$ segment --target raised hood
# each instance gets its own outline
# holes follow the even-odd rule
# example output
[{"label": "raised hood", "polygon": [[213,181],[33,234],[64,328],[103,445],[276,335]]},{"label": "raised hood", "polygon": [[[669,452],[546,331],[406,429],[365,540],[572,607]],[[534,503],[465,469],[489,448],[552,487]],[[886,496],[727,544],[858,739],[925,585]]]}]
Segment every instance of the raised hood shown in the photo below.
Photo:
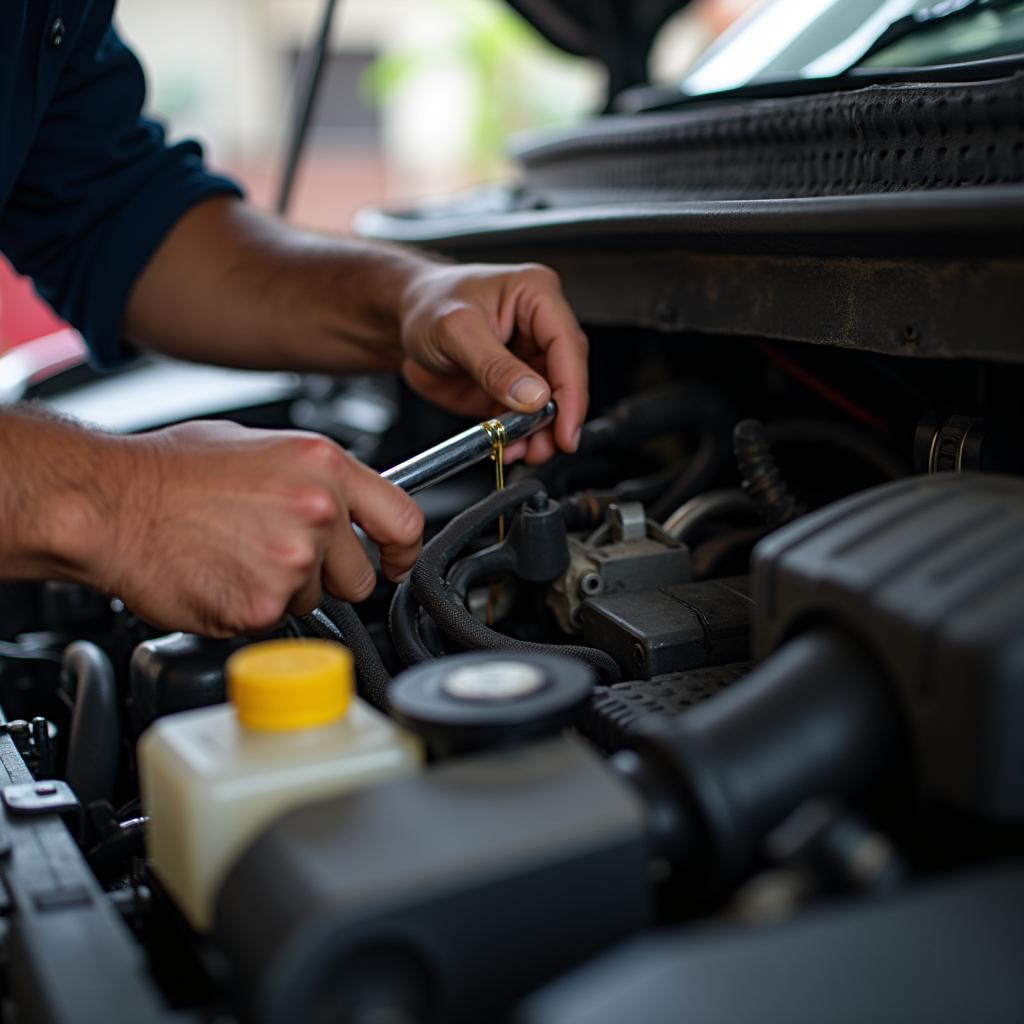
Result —
[{"label": "raised hood", "polygon": [[613,98],[627,88],[647,83],[647,60],[657,34],[670,17],[690,4],[690,0],[534,0],[508,0],[509,4],[540,31],[548,40],[569,53],[596,58],[607,67],[609,75],[609,97]]}]

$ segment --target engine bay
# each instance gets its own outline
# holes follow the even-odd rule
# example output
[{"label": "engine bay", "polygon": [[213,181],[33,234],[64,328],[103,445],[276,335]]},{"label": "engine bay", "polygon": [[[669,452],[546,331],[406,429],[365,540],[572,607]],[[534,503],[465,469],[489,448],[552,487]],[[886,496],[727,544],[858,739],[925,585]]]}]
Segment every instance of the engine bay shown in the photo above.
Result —
[{"label": "engine bay", "polygon": [[[353,651],[359,697],[423,741],[427,766],[407,777],[301,805],[263,829],[224,875],[209,931],[193,929],[147,858],[148,809],[135,744],[156,721],[224,703],[226,659],[264,637],[162,636],[117,599],[63,583],[6,585],[0,593],[5,908],[7,1020],[387,1021],[677,1020],[681,999],[696,1001],[699,1020],[738,1020],[737,986],[767,1020],[957,1018],[1012,1020],[1024,1012],[1019,911],[1024,897],[1024,487],[1018,411],[1023,368],[979,359],[934,360],[745,337],[672,334],[586,325],[593,349],[592,412],[578,452],[537,467],[509,466],[500,492],[488,463],[422,493],[427,543],[410,579],[354,608],[326,596],[313,615],[286,619],[269,636],[341,641]],[[305,384],[302,396],[229,414],[245,423],[330,429],[339,397],[387,393],[388,421],[341,438],[381,470],[466,426],[391,382]],[[769,982],[792,971],[808,977],[801,999]],[[836,1016],[816,1012],[818,992],[847,1008]]]}]

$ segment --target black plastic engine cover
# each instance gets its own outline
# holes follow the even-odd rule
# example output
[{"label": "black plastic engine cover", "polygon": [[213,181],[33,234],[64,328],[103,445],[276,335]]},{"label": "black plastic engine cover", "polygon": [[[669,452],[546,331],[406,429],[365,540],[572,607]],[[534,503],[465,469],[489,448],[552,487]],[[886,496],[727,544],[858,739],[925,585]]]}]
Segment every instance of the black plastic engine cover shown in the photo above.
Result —
[{"label": "black plastic engine cover", "polygon": [[622,669],[624,678],[643,678],[749,659],[751,607],[747,576],[710,581],[663,586],[650,590],[604,595],[585,600],[581,607],[585,642],[609,653]]},{"label": "black plastic engine cover", "polygon": [[516,1024],[621,1024],[632,1021],[648,1024],[732,1024],[755,1021],[759,1024],[897,1024],[962,1024],[966,1021],[1006,1024],[1024,1019],[1024,986],[1020,908],[1024,900],[1024,863],[1017,861],[998,869],[945,879],[895,899],[854,902],[790,920],[755,928],[739,926],[693,927],[636,940],[553,985],[533,999],[515,1019]]},{"label": "black plastic engine cover", "polygon": [[906,712],[924,788],[995,819],[1010,820],[1024,816],[1024,480],[983,474],[942,474],[913,478],[861,493],[803,518],[764,539],[754,551],[752,592],[755,603],[755,654],[762,658],[812,622],[831,622],[857,637],[880,665]]},{"label": "black plastic engine cover", "polygon": [[223,884],[215,911],[217,937],[237,979],[245,1019],[266,1024],[383,1019],[473,1022],[495,1020],[500,1010],[542,982],[650,923],[652,914],[647,872],[646,815],[638,794],[610,772],[580,741],[559,737],[525,747],[450,760],[427,773],[298,809],[269,827],[243,855]]}]

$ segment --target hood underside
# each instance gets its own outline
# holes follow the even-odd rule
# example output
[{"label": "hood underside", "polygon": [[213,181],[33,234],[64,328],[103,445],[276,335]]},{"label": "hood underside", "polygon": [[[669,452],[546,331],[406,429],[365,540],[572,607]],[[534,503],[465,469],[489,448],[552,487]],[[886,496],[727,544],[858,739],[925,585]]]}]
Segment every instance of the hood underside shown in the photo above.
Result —
[{"label": "hood underside", "polygon": [[609,96],[614,97],[627,88],[647,83],[647,59],[657,34],[671,16],[689,5],[690,0],[632,0],[628,3],[609,2],[605,0],[508,0],[510,5],[552,43],[571,54],[595,58],[607,67],[609,74]]}]

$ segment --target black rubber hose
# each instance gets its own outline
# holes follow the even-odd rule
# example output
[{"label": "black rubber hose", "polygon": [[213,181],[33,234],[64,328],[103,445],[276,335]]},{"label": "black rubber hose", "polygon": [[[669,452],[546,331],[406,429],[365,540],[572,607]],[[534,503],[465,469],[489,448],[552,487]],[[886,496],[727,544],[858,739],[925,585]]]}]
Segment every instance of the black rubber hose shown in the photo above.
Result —
[{"label": "black rubber hose", "polygon": [[[420,606],[410,579],[397,587],[389,611],[389,628],[393,645],[401,661],[409,667],[435,657],[421,637],[418,622]],[[523,500],[543,490],[542,485],[535,481],[524,481],[508,488],[504,493],[519,493],[518,488],[522,488]],[[483,527],[493,520],[489,519],[483,522]],[[499,513],[492,518],[498,518]]]},{"label": "black rubber hose", "polygon": [[417,600],[410,581],[407,580],[397,587],[389,609],[389,630],[396,653],[404,665],[411,666],[430,659],[432,655],[420,636],[418,625],[419,604]]},{"label": "black rubber hose", "polygon": [[684,503],[712,486],[732,460],[731,421],[724,418],[714,421],[705,421],[700,430],[698,446],[691,459],[679,475],[650,506],[649,513],[651,518],[662,521]]},{"label": "black rubber hose", "polygon": [[672,466],[645,477],[622,481],[611,488],[581,491],[564,498],[560,501],[567,529],[571,531],[590,531],[603,523],[609,505],[617,503],[640,502],[645,505],[654,500],[675,480],[685,467]]},{"label": "black rubber hose", "polygon": [[446,576],[446,583],[454,598],[464,603],[472,586],[479,580],[487,576],[494,576],[515,571],[517,564],[517,553],[511,550],[509,544],[501,544],[467,556],[454,562]]},{"label": "black rubber hose", "polygon": [[909,462],[902,459],[864,431],[854,427],[828,420],[800,419],[774,422],[765,425],[765,434],[768,442],[774,446],[783,446],[796,443],[840,447],[877,470],[885,480],[896,480],[909,475],[911,471]]},{"label": "black rubber hose", "polygon": [[602,651],[583,646],[538,644],[513,639],[491,629],[473,617],[462,603],[453,599],[444,582],[449,567],[463,549],[501,515],[508,514],[532,496],[543,492],[542,483],[527,479],[489,496],[456,517],[426,545],[413,570],[411,580],[417,599],[445,634],[460,645],[470,649],[511,651],[525,653],[554,653],[577,658],[589,665],[606,681],[617,681],[621,676],[613,659]]},{"label": "black rubber hose", "polygon": [[668,385],[625,398],[612,407],[607,414],[589,421],[582,430],[578,452],[584,454],[605,450],[614,445],[626,445],[648,439],[678,427],[704,420],[716,420],[721,416],[722,400],[705,385],[695,382],[682,382]]},{"label": "black rubber hose", "polygon": [[762,423],[754,419],[747,419],[736,424],[733,433],[734,452],[743,490],[767,526],[775,528],[801,515],[804,510],[789,491],[785,480],[776,463]]},{"label": "black rubber hose", "polygon": [[66,647],[62,662],[62,684],[73,700],[65,776],[83,806],[98,800],[111,800],[116,780],[120,749],[120,725],[118,693],[113,667],[106,653],[97,645],[88,641],[77,641]]},{"label": "black rubber hose", "polygon": [[[541,467],[531,467],[528,471],[552,490],[574,461],[600,453],[612,447],[625,448],[671,431],[694,430],[699,436],[697,453],[679,478],[673,472],[668,480],[676,482],[657,507],[665,510],[653,517],[663,519],[684,501],[708,486],[731,459],[731,428],[735,415],[729,400],[706,382],[687,381],[668,385],[625,398],[612,407],[607,413],[584,424],[577,452],[573,455],[557,455]],[[520,474],[528,470],[516,467],[511,478],[517,482]]]},{"label": "black rubber hose", "polygon": [[732,687],[675,718],[647,715],[631,727],[628,743],[675,794],[685,793],[699,813],[683,827],[694,854],[693,839],[703,831],[702,872],[692,860],[687,865],[695,884],[732,884],[746,876],[758,857],[765,836],[807,799],[823,797],[854,801],[905,776],[904,756],[909,748],[896,701],[874,661],[857,643],[835,628],[822,626],[791,639]]},{"label": "black rubber hose", "polygon": [[380,710],[387,711],[387,688],[392,678],[384,665],[368,631],[351,605],[325,594],[315,612],[302,617],[302,621],[307,630],[316,636],[345,644],[352,652],[355,660],[357,673],[357,688],[360,695]]}]

